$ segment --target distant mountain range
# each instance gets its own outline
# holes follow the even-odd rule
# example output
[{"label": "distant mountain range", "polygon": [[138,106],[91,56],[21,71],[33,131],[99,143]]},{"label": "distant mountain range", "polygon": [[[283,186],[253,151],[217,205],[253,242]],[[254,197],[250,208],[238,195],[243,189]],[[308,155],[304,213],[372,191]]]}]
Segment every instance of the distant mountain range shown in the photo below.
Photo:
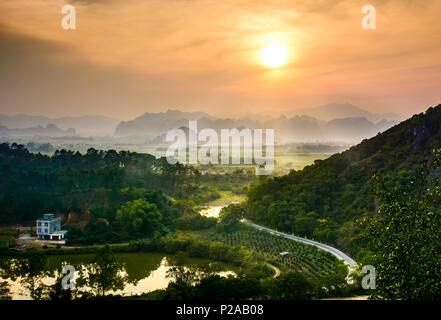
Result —
[{"label": "distant mountain range", "polygon": [[198,129],[211,128],[219,132],[223,129],[242,128],[250,128],[275,129],[277,143],[283,143],[295,142],[338,141],[358,142],[365,138],[371,137],[391,127],[405,118],[392,113],[374,114],[351,104],[329,104],[318,107],[288,111],[278,117],[261,113],[249,113],[238,117],[220,118],[204,112],[185,112],[177,110],[170,110],[158,113],[146,113],[130,121],[121,121],[109,117],[92,115],[88,116],[51,118],[43,116],[34,116],[22,114],[12,116],[0,115],[0,124],[3,136],[32,135],[48,136],[52,134],[55,137],[72,135],[72,131],[79,136],[94,136],[139,137],[146,138],[153,142],[163,141],[167,131],[173,128],[188,127],[188,120],[198,120]]},{"label": "distant mountain range", "polygon": [[399,122],[403,121],[407,118],[394,113],[388,113],[378,114],[372,113],[354,105],[350,104],[342,104],[332,103],[316,107],[292,110],[284,113],[288,116],[306,115],[310,116],[320,120],[328,121],[336,119],[351,118],[364,118],[371,122],[375,122],[375,123],[384,119],[389,121],[394,120]]},{"label": "distant mountain range", "polygon": [[115,135],[120,136],[142,136],[153,137],[161,134],[172,128],[178,128],[182,126],[188,126],[188,120],[198,120],[202,118],[213,119],[215,118],[203,112],[184,112],[177,110],[169,110],[165,112],[155,113],[146,113],[130,121],[122,121],[116,128]]},{"label": "distant mountain range", "polygon": [[275,129],[276,142],[283,143],[305,141],[347,141],[354,142],[371,137],[382,131],[386,130],[400,121],[382,119],[381,121],[375,122],[370,121],[363,117],[349,117],[327,121],[319,120],[310,116],[294,116],[290,118],[286,116],[265,120],[257,120],[261,117],[255,117],[229,118],[223,119],[214,117],[202,112],[193,112],[189,113],[176,110],[168,110],[167,112],[157,113],[147,113],[133,120],[121,123],[115,130],[115,135],[121,137],[136,136],[140,136],[148,138],[153,142],[158,143],[165,141],[165,133],[172,128],[188,127],[188,120],[198,120],[198,130],[209,128],[213,129],[220,133],[220,129],[246,128],[255,129],[259,128],[266,129]]},{"label": "distant mountain range", "polygon": [[18,115],[11,116],[5,115],[0,115],[0,125],[13,129],[21,129],[39,126],[55,125],[61,129],[67,129],[74,128],[77,134],[94,136],[107,135],[113,135],[116,127],[119,124],[120,120],[108,117],[92,115],[75,117],[65,116],[67,117],[51,118],[43,116],[37,116],[22,114]]},{"label": "distant mountain range", "polygon": [[17,128],[11,129],[4,126],[0,126],[0,137],[24,137],[29,136],[36,137],[34,136],[47,137],[55,137],[70,136],[74,136],[76,133],[75,129],[72,128],[64,130],[59,128],[53,124],[49,124],[45,127],[41,126],[25,128]]}]

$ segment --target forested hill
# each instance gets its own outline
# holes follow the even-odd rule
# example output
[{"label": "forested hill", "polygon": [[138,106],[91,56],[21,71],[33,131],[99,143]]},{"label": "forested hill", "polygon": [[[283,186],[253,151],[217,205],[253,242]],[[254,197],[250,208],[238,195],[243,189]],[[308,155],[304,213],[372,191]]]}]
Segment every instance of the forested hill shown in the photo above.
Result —
[{"label": "forested hill", "polygon": [[429,109],[424,113],[419,114],[370,139],[363,142],[342,153],[336,154],[325,160],[318,161],[300,171],[292,171],[286,176],[269,179],[257,185],[250,187],[248,192],[247,217],[256,222],[285,231],[305,236],[336,245],[354,255],[362,254],[360,234],[360,227],[356,220],[361,217],[375,213],[374,187],[371,182],[372,176],[376,174],[403,188],[410,182],[414,169],[431,158],[433,149],[441,146],[441,105]]},{"label": "forested hill", "polygon": [[23,145],[2,143],[0,147],[0,224],[21,223],[31,223],[44,212],[57,212],[66,213],[72,211],[78,212],[85,209],[95,209],[101,212],[112,214],[125,202],[129,200],[127,189],[136,190],[147,190],[160,189],[175,197],[186,197],[199,191],[199,172],[192,167],[180,164],[170,165],[165,158],[157,159],[152,155],[126,151],[117,152],[113,150],[101,151],[90,148],[85,155],[68,150],[57,150],[53,156],[48,156],[29,152]]}]

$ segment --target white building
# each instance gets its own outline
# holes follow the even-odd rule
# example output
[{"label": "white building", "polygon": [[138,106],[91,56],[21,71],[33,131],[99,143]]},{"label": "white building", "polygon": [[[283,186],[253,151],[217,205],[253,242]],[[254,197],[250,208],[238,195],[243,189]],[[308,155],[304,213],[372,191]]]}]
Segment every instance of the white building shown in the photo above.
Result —
[{"label": "white building", "polygon": [[67,230],[61,230],[61,219],[58,217],[57,219],[53,213],[44,214],[43,219],[38,219],[36,223],[37,227],[37,235],[38,239],[49,240],[60,240],[64,239],[67,235]]}]

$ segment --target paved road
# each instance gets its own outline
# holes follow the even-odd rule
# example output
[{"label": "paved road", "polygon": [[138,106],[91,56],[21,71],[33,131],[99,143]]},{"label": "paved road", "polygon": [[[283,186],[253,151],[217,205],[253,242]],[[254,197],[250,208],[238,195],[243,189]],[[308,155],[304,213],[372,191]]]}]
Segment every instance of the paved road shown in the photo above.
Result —
[{"label": "paved road", "polygon": [[344,253],[337,249],[328,245],[315,241],[284,233],[256,224],[246,220],[243,220],[243,222],[260,230],[264,230],[272,234],[278,235],[286,238],[306,244],[315,246],[322,250],[326,251],[332,254],[340,260],[341,260],[346,264],[350,266],[349,271],[353,270],[358,265],[354,260]]}]

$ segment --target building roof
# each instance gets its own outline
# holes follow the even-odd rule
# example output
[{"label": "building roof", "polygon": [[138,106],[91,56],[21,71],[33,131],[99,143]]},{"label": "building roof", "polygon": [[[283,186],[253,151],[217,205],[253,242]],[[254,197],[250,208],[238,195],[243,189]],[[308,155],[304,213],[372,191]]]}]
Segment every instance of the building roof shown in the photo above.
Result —
[{"label": "building roof", "polygon": [[61,221],[60,217],[53,217],[49,219],[49,218],[44,217],[44,218],[37,219],[36,221],[42,221],[40,222],[46,221],[44,222],[49,222],[60,219]]},{"label": "building roof", "polygon": [[60,231],[55,231],[52,233],[50,234],[53,235],[57,235],[64,234],[68,232],[67,230],[58,230]]}]

